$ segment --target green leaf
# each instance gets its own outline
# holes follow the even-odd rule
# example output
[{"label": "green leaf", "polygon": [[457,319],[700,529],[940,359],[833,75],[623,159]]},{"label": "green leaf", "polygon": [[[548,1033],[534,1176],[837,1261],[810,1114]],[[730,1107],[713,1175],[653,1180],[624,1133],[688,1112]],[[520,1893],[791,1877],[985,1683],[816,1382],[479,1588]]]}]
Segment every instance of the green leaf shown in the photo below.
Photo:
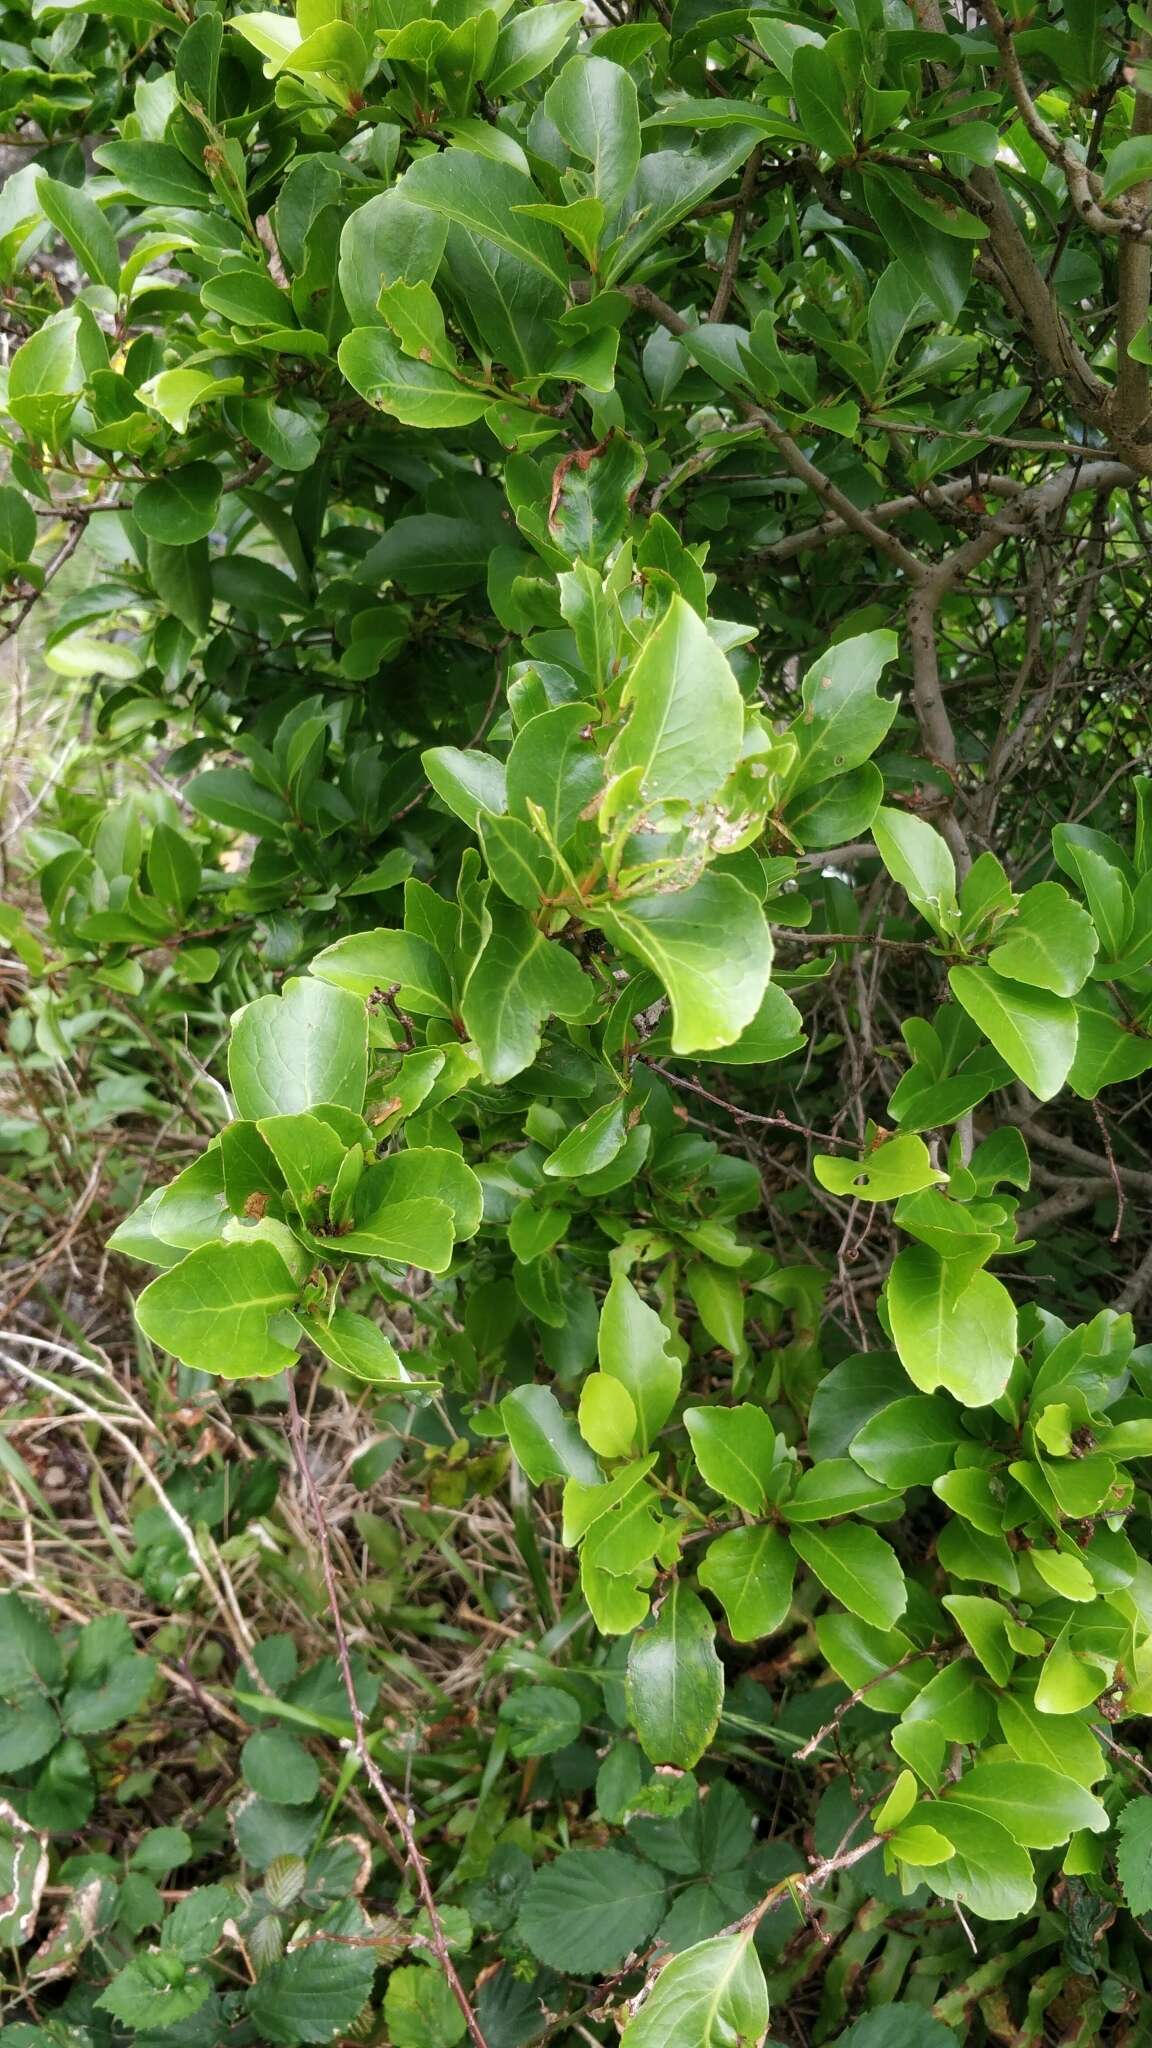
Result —
[{"label": "green leaf", "polygon": [[1060,1091],[1072,1065],[1077,1045],[1077,1012],[1066,998],[1004,978],[990,969],[957,966],[949,970],[949,984],[958,1001],[1015,1073],[1040,1100],[1049,1100]]},{"label": "green leaf", "polygon": [[944,1864],[935,1863],[925,1871],[925,1879],[940,1896],[962,1902],[965,1911],[990,1920],[1013,1920],[1029,1914],[1035,1902],[1035,1885],[1031,1858],[1010,1834],[990,1817],[946,1800],[923,1802],[913,1810],[913,1820],[943,1834],[952,1846],[953,1856]]},{"label": "green leaf", "polygon": [[1101,198],[1110,202],[1135,186],[1152,180],[1152,135],[1141,134],[1120,140],[1108,153],[1101,188]]},{"label": "green leaf", "polygon": [[245,1781],[258,1795],[275,1803],[290,1805],[306,1805],[314,1799],[320,1787],[320,1771],[315,1759],[286,1729],[258,1729],[244,1744],[241,1753],[241,1768]]},{"label": "green leaf", "polygon": [[997,1686],[1003,1687],[1008,1683],[1014,1661],[1014,1651],[1010,1640],[1008,1611],[997,1601],[983,1595],[947,1594],[942,1603],[954,1617],[980,1663]]},{"label": "green leaf", "polygon": [[422,157],[411,165],[399,187],[403,200],[441,215],[495,243],[563,287],[567,282],[568,272],[562,241],[556,230],[516,210],[537,201],[542,196],[523,171],[460,148],[450,148],[437,154]]},{"label": "green leaf", "polygon": [[506,789],[508,810],[517,818],[530,822],[533,806],[543,813],[557,846],[563,848],[574,835],[582,814],[603,787],[604,765],[591,743],[588,727],[588,708],[580,703],[560,704],[529,719],[516,738],[508,758]]},{"label": "green leaf", "polygon": [[790,782],[790,795],[843,775],[868,762],[891,727],[897,708],[896,702],[880,698],[876,687],[885,667],[896,658],[897,636],[885,629],[840,641],[806,671],[802,685],[803,712],[790,729],[799,749],[798,763]]},{"label": "green leaf", "polygon": [[637,2015],[625,2027],[621,2048],[738,2048],[738,2044],[763,2042],[769,2019],[768,1998],[763,1973],[753,1942],[752,1929],[735,1934],[714,1937],[689,1947],[665,1965]]},{"label": "green leaf", "polygon": [[394,989],[399,1010],[412,1015],[450,1017],[454,1009],[451,976],[433,945],[413,932],[380,928],[339,940],[312,958],[308,972],[322,981],[347,990],[365,1000],[378,991],[382,993]]},{"label": "green leaf", "polygon": [[633,1403],[639,1431],[639,1448],[646,1451],[672,1411],[681,1386],[681,1365],[670,1348],[670,1334],[658,1314],[643,1300],[625,1273],[615,1272],[605,1298],[598,1326],[598,1354],[601,1371],[622,1383]]},{"label": "green leaf", "polygon": [[68,1686],[62,1705],[62,1718],[69,1732],[76,1735],[103,1733],[121,1724],[137,1712],[147,1698],[157,1673],[153,1659],[135,1652],[129,1628],[121,1615],[99,1616],[82,1629],[69,1663]]},{"label": "green leaf", "polygon": [[505,775],[502,763],[476,749],[462,750],[451,747],[438,747],[426,751],[421,758],[421,764],[433,788],[454,813],[475,831],[483,818],[496,816],[507,809]]},{"label": "green leaf", "polygon": [[731,667],[693,608],[677,595],[649,637],[627,675],[622,704],[629,714],[625,726],[609,750],[606,766],[611,777],[638,770],[640,797],[644,805],[678,799],[702,803],[732,772],[740,755],[744,721],[743,699]]},{"label": "green leaf", "polygon": [[543,1022],[553,1012],[573,1022],[587,1016],[593,991],[576,959],[557,941],[547,939],[522,911],[495,901],[490,908],[491,931],[469,975],[461,1004],[462,1016],[480,1055],[486,1077],[493,1082],[506,1082],[532,1063],[540,1049]]},{"label": "green leaf", "polygon": [[435,362],[415,360],[403,353],[391,335],[380,327],[356,328],[341,341],[337,354],[340,368],[350,385],[374,406],[408,426],[427,429],[460,428],[482,418],[492,402],[492,392],[485,388],[471,388],[449,368]]},{"label": "green leaf", "polygon": [[837,1195],[863,1201],[892,1201],[903,1195],[946,1182],[948,1176],[933,1167],[927,1147],[919,1136],[906,1135],[887,1140],[858,1161],[816,1153],[813,1158],[813,1170],[820,1185]]},{"label": "green leaf", "polygon": [[63,1660],[59,1645],[41,1614],[16,1594],[0,1593],[0,1697],[11,1699],[34,1693],[58,1691],[63,1678]]},{"label": "green leaf", "polygon": [[553,4],[536,4],[505,20],[501,26],[492,63],[485,79],[485,92],[492,99],[509,96],[550,66],[563,47],[581,14],[580,0],[553,0]]},{"label": "green leaf", "polygon": [[644,450],[622,435],[613,433],[595,449],[563,458],[557,466],[549,515],[549,533],[570,558],[600,564],[622,537],[629,522],[633,500],[646,471]]},{"label": "green leaf", "polygon": [[199,2011],[212,1991],[212,1981],[206,1972],[187,1969],[182,1958],[174,1952],[152,1949],[134,1958],[118,1972],[95,2001],[133,2032],[172,2027]]},{"label": "green leaf", "polygon": [[215,525],[221,495],[222,479],[219,471],[210,462],[191,462],[145,485],[133,502],[133,515],[147,538],[172,546],[184,547],[206,537]]},{"label": "green leaf", "polygon": [[564,1412],[550,1389],[537,1385],[526,1385],[513,1389],[501,1402],[501,1416],[516,1459],[533,1485],[540,1485],[550,1480],[573,1478],[594,1486],[599,1483],[599,1470],[571,1416]]},{"label": "green leaf", "polygon": [[542,1172],[552,1178],[571,1178],[595,1173],[611,1163],[623,1149],[627,1138],[624,1099],[618,1099],[604,1105],[570,1131],[556,1148],[542,1163]]},{"label": "green leaf", "polygon": [[948,1788],[946,1797],[993,1818],[1022,1846],[1044,1849],[1063,1844],[1076,1830],[1105,1831],[1110,1819],[1103,1805],[1084,1786],[1044,1765],[1020,1762],[978,1761]]},{"label": "green leaf", "polygon": [[98,206],[83,190],[56,180],[42,173],[37,182],[37,196],[45,214],[70,245],[82,271],[95,282],[117,292],[120,280],[120,261],[115,234]]},{"label": "green leaf", "polygon": [[852,1458],[823,1461],[802,1474],[784,1509],[790,1525],[825,1521],[864,1509],[891,1505],[891,1489],[867,1475]]},{"label": "green leaf", "polygon": [[0,1705],[0,1773],[20,1771],[38,1762],[52,1751],[61,1739],[62,1730],[59,1718],[50,1701],[32,1696],[15,1706]]},{"label": "green leaf", "polygon": [[137,1319],[146,1336],[187,1365],[228,1378],[266,1377],[295,1363],[295,1348],[275,1335],[276,1317],[295,1303],[299,1289],[279,1255],[268,1243],[209,1244],[192,1253],[178,1266],[154,1279],[137,1300]]},{"label": "green leaf", "polygon": [[1133,1913],[1144,1915],[1152,1911],[1152,1797],[1142,1796],[1127,1802],[1118,1816],[1117,1825],[1120,1840],[1116,1859],[1117,1873],[1124,1890],[1125,1901]]},{"label": "green leaf", "polygon": [[0,486],[0,578],[10,569],[30,559],[36,544],[37,531],[35,513],[21,492],[6,484]]},{"label": "green leaf", "polygon": [[710,1542],[697,1570],[700,1583],[721,1602],[732,1637],[738,1642],[752,1642],[772,1634],[783,1625],[791,1609],[795,1559],[784,1533],[770,1524],[727,1531]]},{"label": "green leaf", "polygon": [[356,1379],[376,1385],[395,1387],[436,1385],[421,1374],[411,1374],[393,1345],[378,1325],[368,1317],[339,1306],[327,1321],[315,1315],[300,1319],[300,1328],[326,1359]]},{"label": "green leaf", "polygon": [[707,1486],[753,1515],[762,1513],[768,1498],[768,1490],[776,1462],[776,1431],[767,1413],[748,1402],[729,1408],[686,1408],[683,1419],[691,1440],[696,1464]]},{"label": "green leaf", "polygon": [[876,1627],[887,1630],[897,1621],[907,1605],[907,1586],[895,1553],[872,1528],[849,1522],[827,1527],[806,1526],[789,1531],[793,1548],[823,1586],[850,1612]]},{"label": "green leaf", "polygon": [[835,159],[854,155],[854,144],[845,106],[845,89],[840,67],[830,49],[804,43],[796,50],[792,67],[792,91],[799,120],[804,131],[821,151]]},{"label": "green leaf", "polygon": [[[290,816],[289,808],[282,797],[258,784],[249,771],[237,767],[206,771],[190,780],[185,789],[186,798],[201,814],[238,831],[261,837],[273,834]],[[189,549],[164,550],[165,557],[186,558]]]},{"label": "green leaf", "polygon": [[1107,1767],[1105,1757],[1087,1722],[1073,1715],[1064,1716],[1040,1713],[1029,1698],[1004,1693],[997,1701],[997,1710],[1004,1738],[1022,1762],[1045,1765],[1060,1774],[1090,1788],[1104,1775]]},{"label": "green leaf", "polygon": [[1001,976],[1052,991],[1061,996],[1075,995],[1088,977],[1096,957],[1098,941],[1091,918],[1060,884],[1049,882],[1035,885],[1020,898],[1015,919],[1004,928],[1005,935],[988,955],[989,966]]},{"label": "green leaf", "polygon": [[553,1754],[578,1740],[582,1726],[582,1715],[579,1701],[570,1693],[555,1687],[540,1685],[515,1691],[505,1698],[500,1708],[500,1723],[510,1731],[509,1746],[513,1755],[520,1758]]},{"label": "green leaf", "polygon": [[359,1112],[363,1104],[367,1077],[367,1018],[362,1001],[348,991],[311,977],[287,980],[281,994],[264,996],[244,1008],[233,1030],[228,1062],[229,1080],[240,1118],[254,1119],[309,1110],[313,1105],[331,1103]]},{"label": "green leaf", "polygon": [[602,1974],[616,1969],[630,1953],[647,1945],[667,1905],[665,1878],[648,1862],[615,1849],[578,1849],[567,1852],[534,1873],[516,1923],[516,1936],[539,1961],[572,1975]]},{"label": "green leaf", "polygon": [[709,1746],[718,1722],[724,1698],[724,1671],[715,1649],[713,1622],[698,1597],[676,1581],[667,1592],[655,1623],[634,1635],[628,1660],[626,1695],[628,1717],[650,1762],[690,1769]]},{"label": "green leaf", "polygon": [[871,1476],[899,1491],[911,1486],[928,1485],[952,1466],[963,1436],[958,1416],[949,1401],[912,1394],[889,1405],[870,1418],[850,1442],[851,1457]]},{"label": "green leaf", "polygon": [[391,1970],[384,1998],[384,2016],[392,2048],[452,2048],[465,2037],[467,2025],[447,1980],[436,1970],[420,1964],[410,1964]]},{"label": "green leaf", "polygon": [[150,140],[103,143],[93,153],[94,161],[111,174],[116,184],[135,199],[154,205],[207,209],[210,204],[210,192],[206,181],[196,174],[181,151],[172,144]]},{"label": "green leaf", "polygon": [[378,1962],[373,1947],[320,1940],[294,1950],[265,1969],[247,1995],[247,2014],[265,2040],[279,2045],[331,2042],[335,2034],[347,2033],[368,1999]]},{"label": "green leaf", "polygon": [[680,893],[635,897],[596,912],[597,922],[622,949],[639,958],[657,973],[669,994],[673,1014],[672,1050],[677,1054],[704,1052],[731,1046],[757,1015],[770,979],[773,957],[772,939],[759,903],[733,876],[710,873]]},{"label": "green leaf", "polygon": [[899,1253],[889,1274],[886,1297],[893,1335],[903,1365],[916,1386],[926,1394],[942,1386],[968,1407],[983,1407],[1000,1398],[1006,1388],[1016,1354],[1016,1311],[1009,1292],[998,1279],[982,1270],[966,1281],[965,1273],[926,1245],[914,1245]]},{"label": "green leaf", "polygon": [[544,99],[545,112],[571,150],[592,165],[592,191],[610,213],[625,197],[640,163],[641,143],[638,98],[635,84],[627,69],[596,55],[574,55],[551,83]]},{"label": "green leaf", "polygon": [[929,823],[905,812],[882,806],[873,821],[872,832],[885,867],[929,924],[943,936],[954,930],[958,917],[955,863],[946,841]]}]

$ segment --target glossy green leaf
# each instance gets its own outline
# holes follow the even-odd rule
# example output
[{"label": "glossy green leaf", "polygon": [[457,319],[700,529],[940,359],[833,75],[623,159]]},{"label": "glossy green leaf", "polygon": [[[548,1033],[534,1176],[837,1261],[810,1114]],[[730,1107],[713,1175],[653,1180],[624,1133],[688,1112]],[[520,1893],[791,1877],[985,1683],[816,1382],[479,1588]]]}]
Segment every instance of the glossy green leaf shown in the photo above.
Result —
[{"label": "glossy green leaf", "polygon": [[716,1729],[724,1697],[724,1672],[715,1649],[713,1624],[703,1604],[695,1594],[677,1582],[668,1589],[654,1624],[634,1635],[629,1655],[626,1686],[628,1716],[651,1762],[691,1769],[708,1746]]},{"label": "glossy green leaf", "polygon": [[766,1523],[759,1526],[733,1529],[711,1540],[698,1565],[698,1581],[720,1601],[731,1635],[738,1642],[755,1642],[781,1628],[791,1609],[795,1559],[786,1537],[774,1526]]},{"label": "glossy green leaf", "polygon": [[730,1408],[686,1408],[683,1419],[688,1431],[696,1464],[706,1484],[753,1516],[762,1512],[768,1497],[768,1488],[776,1461],[776,1431],[766,1412],[746,1402]]},{"label": "glossy green leaf", "polygon": [[282,1370],[295,1361],[295,1346],[276,1334],[276,1319],[297,1301],[298,1287],[279,1255],[269,1244],[207,1244],[150,1283],[137,1300],[137,1317],[145,1335],[184,1364],[228,1378],[263,1377]]},{"label": "glossy green leaf", "polygon": [[759,903],[733,876],[710,874],[677,894],[635,897],[596,914],[603,929],[627,952],[641,959],[658,974],[668,993],[673,1011],[672,1050],[680,1055],[730,1046],[757,1015],[772,970],[773,944]]},{"label": "glossy green leaf", "polygon": [[849,1611],[877,1628],[890,1629],[903,1613],[907,1602],[907,1586],[894,1551],[875,1531],[861,1524],[847,1522],[829,1527],[807,1526],[791,1530],[792,1547],[823,1587]]},{"label": "glossy green leaf", "polygon": [[954,967],[948,973],[953,994],[1013,1070],[1041,1101],[1050,1099],[1064,1084],[1076,1053],[1077,1019],[1075,1008],[1066,998],[1004,978],[990,969]]},{"label": "glossy green leaf", "polygon": [[312,978],[288,980],[281,995],[264,995],[245,1009],[234,1027],[229,1056],[229,1080],[239,1116],[252,1119],[304,1111],[319,1103],[335,1103],[357,1112],[363,1104],[367,1071],[367,1020],[363,1003],[349,992]]},{"label": "glossy green leaf", "polygon": [[927,1246],[915,1245],[899,1253],[889,1274],[886,1297],[893,1335],[902,1364],[915,1385],[926,1394],[941,1386],[968,1407],[981,1407],[998,1399],[1007,1385],[1016,1351],[1016,1309],[1004,1283],[984,1271],[969,1279]]}]

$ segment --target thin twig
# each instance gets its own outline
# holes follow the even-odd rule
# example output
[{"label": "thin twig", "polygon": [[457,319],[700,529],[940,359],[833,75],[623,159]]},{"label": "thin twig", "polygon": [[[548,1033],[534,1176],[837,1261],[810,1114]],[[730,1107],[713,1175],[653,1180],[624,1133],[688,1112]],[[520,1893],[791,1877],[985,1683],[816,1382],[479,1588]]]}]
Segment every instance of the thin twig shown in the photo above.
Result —
[{"label": "thin twig", "polygon": [[842,1702],[833,1715],[794,1755],[793,1762],[805,1761],[815,1752],[829,1735],[834,1733],[847,1713],[860,1703],[873,1688],[925,1654],[922,1650],[912,1649],[891,1666],[875,1675],[855,1690]]},{"label": "thin twig", "polygon": [[1115,1158],[1106,1119],[1098,1102],[1093,1102],[1093,1109],[1108,1161],[1110,1176],[1116,1191],[1117,1205],[1117,1215],[1110,1241],[1114,1245],[1120,1238],[1125,1214],[1126,1203],[1123,1186]]},{"label": "thin twig", "polygon": [[746,1110],[728,1099],[711,1092],[698,1083],[676,1074],[658,1061],[647,1059],[646,1064],[675,1087],[692,1093],[727,1112],[738,1122],[760,1126],[782,1128],[812,1140],[853,1148],[851,1141],[795,1122],[779,1114],[767,1115]]}]

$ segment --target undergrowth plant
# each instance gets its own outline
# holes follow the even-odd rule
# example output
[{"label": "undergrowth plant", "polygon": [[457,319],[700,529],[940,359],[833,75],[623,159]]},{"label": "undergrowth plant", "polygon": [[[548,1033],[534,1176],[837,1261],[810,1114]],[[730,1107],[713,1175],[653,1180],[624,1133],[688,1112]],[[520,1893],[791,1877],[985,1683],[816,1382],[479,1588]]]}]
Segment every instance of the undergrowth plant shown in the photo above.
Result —
[{"label": "undergrowth plant", "polygon": [[[255,1643],[238,1675],[248,1788],[278,1818],[234,1822],[243,1868],[189,1889],[134,1958],[92,1949],[106,1982],[78,2022],[94,2045],[379,2039],[400,2048],[622,2040],[625,2048],[709,2048],[837,2036],[872,1965],[856,2048],[1151,2040],[1152,1812],[1144,1719],[1152,1712],[1152,1354],[1132,1325],[1152,1286],[1141,1077],[1152,1071],[1152,811],[1147,684],[1152,22],[1135,6],[1044,6],[613,4],[588,22],[577,0],[301,0],[295,14],[135,1],[81,8],[5,12],[6,117],[26,158],[0,192],[7,362],[0,566],[13,631],[75,557],[90,567],[45,631],[48,668],[85,680],[89,779],[40,799],[2,926],[18,991],[5,1068],[8,1148],[57,1160],[60,1069],[98,1047],[114,1116],[139,1114],[150,1073],[189,1092],[196,1150],[117,1225],[111,1252],[159,1269],[138,1294],[137,1327],[187,1395],[260,1420],[283,1402],[333,1631],[328,1683],[295,1701],[281,1637]],[[356,1401],[436,1509],[507,1497],[532,1604],[510,1607],[486,1747],[454,1825],[420,1802],[356,1667],[297,1380]],[[33,1668],[45,1776],[72,1770],[71,1677]],[[341,1850],[333,1818],[355,1778],[388,1842]],[[54,1829],[26,1777],[10,1800],[11,1854]],[[327,1796],[298,1730],[343,1746]],[[826,1963],[811,2036],[789,2009]],[[22,2019],[3,2048],[69,2038]]]}]

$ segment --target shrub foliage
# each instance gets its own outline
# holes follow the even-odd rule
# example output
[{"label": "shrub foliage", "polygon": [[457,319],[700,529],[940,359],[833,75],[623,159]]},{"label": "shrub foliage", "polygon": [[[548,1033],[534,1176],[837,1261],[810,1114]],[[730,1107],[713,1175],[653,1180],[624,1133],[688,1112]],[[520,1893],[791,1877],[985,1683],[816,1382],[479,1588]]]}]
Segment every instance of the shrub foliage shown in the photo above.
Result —
[{"label": "shrub foliage", "polygon": [[[152,762],[160,780],[108,802],[68,787],[31,838],[44,919],[3,916],[30,983],[17,1046],[50,1067],[121,1007],[160,1043],[232,1022],[203,1150],[118,1225],[113,1250],[159,1269],[138,1294],[139,1331],[193,1376],[276,1383],[303,1361],[395,1429],[447,1417],[440,1498],[457,1506],[506,1484],[539,1600],[499,1716],[492,1771],[541,1772],[549,1819],[436,1869],[449,1917],[465,1878],[483,1938],[456,1980],[416,1958],[393,1967],[383,2004],[392,2043],[531,2042],[554,2014],[616,2010],[627,2048],[759,2042],[769,2024],[765,1973],[828,1886],[944,1918],[996,1956],[996,1922],[1036,1926],[1126,1903],[1089,2033],[1147,2000],[1152,1847],[1140,1718],[1152,1712],[1152,1353],[1132,1333],[1152,1272],[1139,1232],[1141,1076],[1152,1070],[1152,788],[1146,756],[1152,73],[1145,16],[1077,0],[1023,12],[858,0],[784,10],[687,0],[584,14],[577,0],[300,0],[296,14],[112,2],[5,13],[6,119],[27,155],[0,195],[8,328],[0,555],[9,624],[46,611],[49,668],[90,681],[88,743],[104,763]],[[371,1949],[268,1942],[244,2009],[264,2040],[328,2039],[370,1996]],[[187,2043],[228,1907],[206,1890],[102,1996],[122,2026]],[[54,1665],[25,1724],[26,1829],[92,1714]],[[754,1843],[738,1758],[782,1747],[793,1819]],[[480,2023],[471,1986],[500,1952],[535,1990]],[[265,1911],[281,1864],[315,1890],[307,1841],[267,1865]],[[78,550],[91,571],[57,604],[51,586]],[[877,2013],[860,2045],[906,2038]]]}]

